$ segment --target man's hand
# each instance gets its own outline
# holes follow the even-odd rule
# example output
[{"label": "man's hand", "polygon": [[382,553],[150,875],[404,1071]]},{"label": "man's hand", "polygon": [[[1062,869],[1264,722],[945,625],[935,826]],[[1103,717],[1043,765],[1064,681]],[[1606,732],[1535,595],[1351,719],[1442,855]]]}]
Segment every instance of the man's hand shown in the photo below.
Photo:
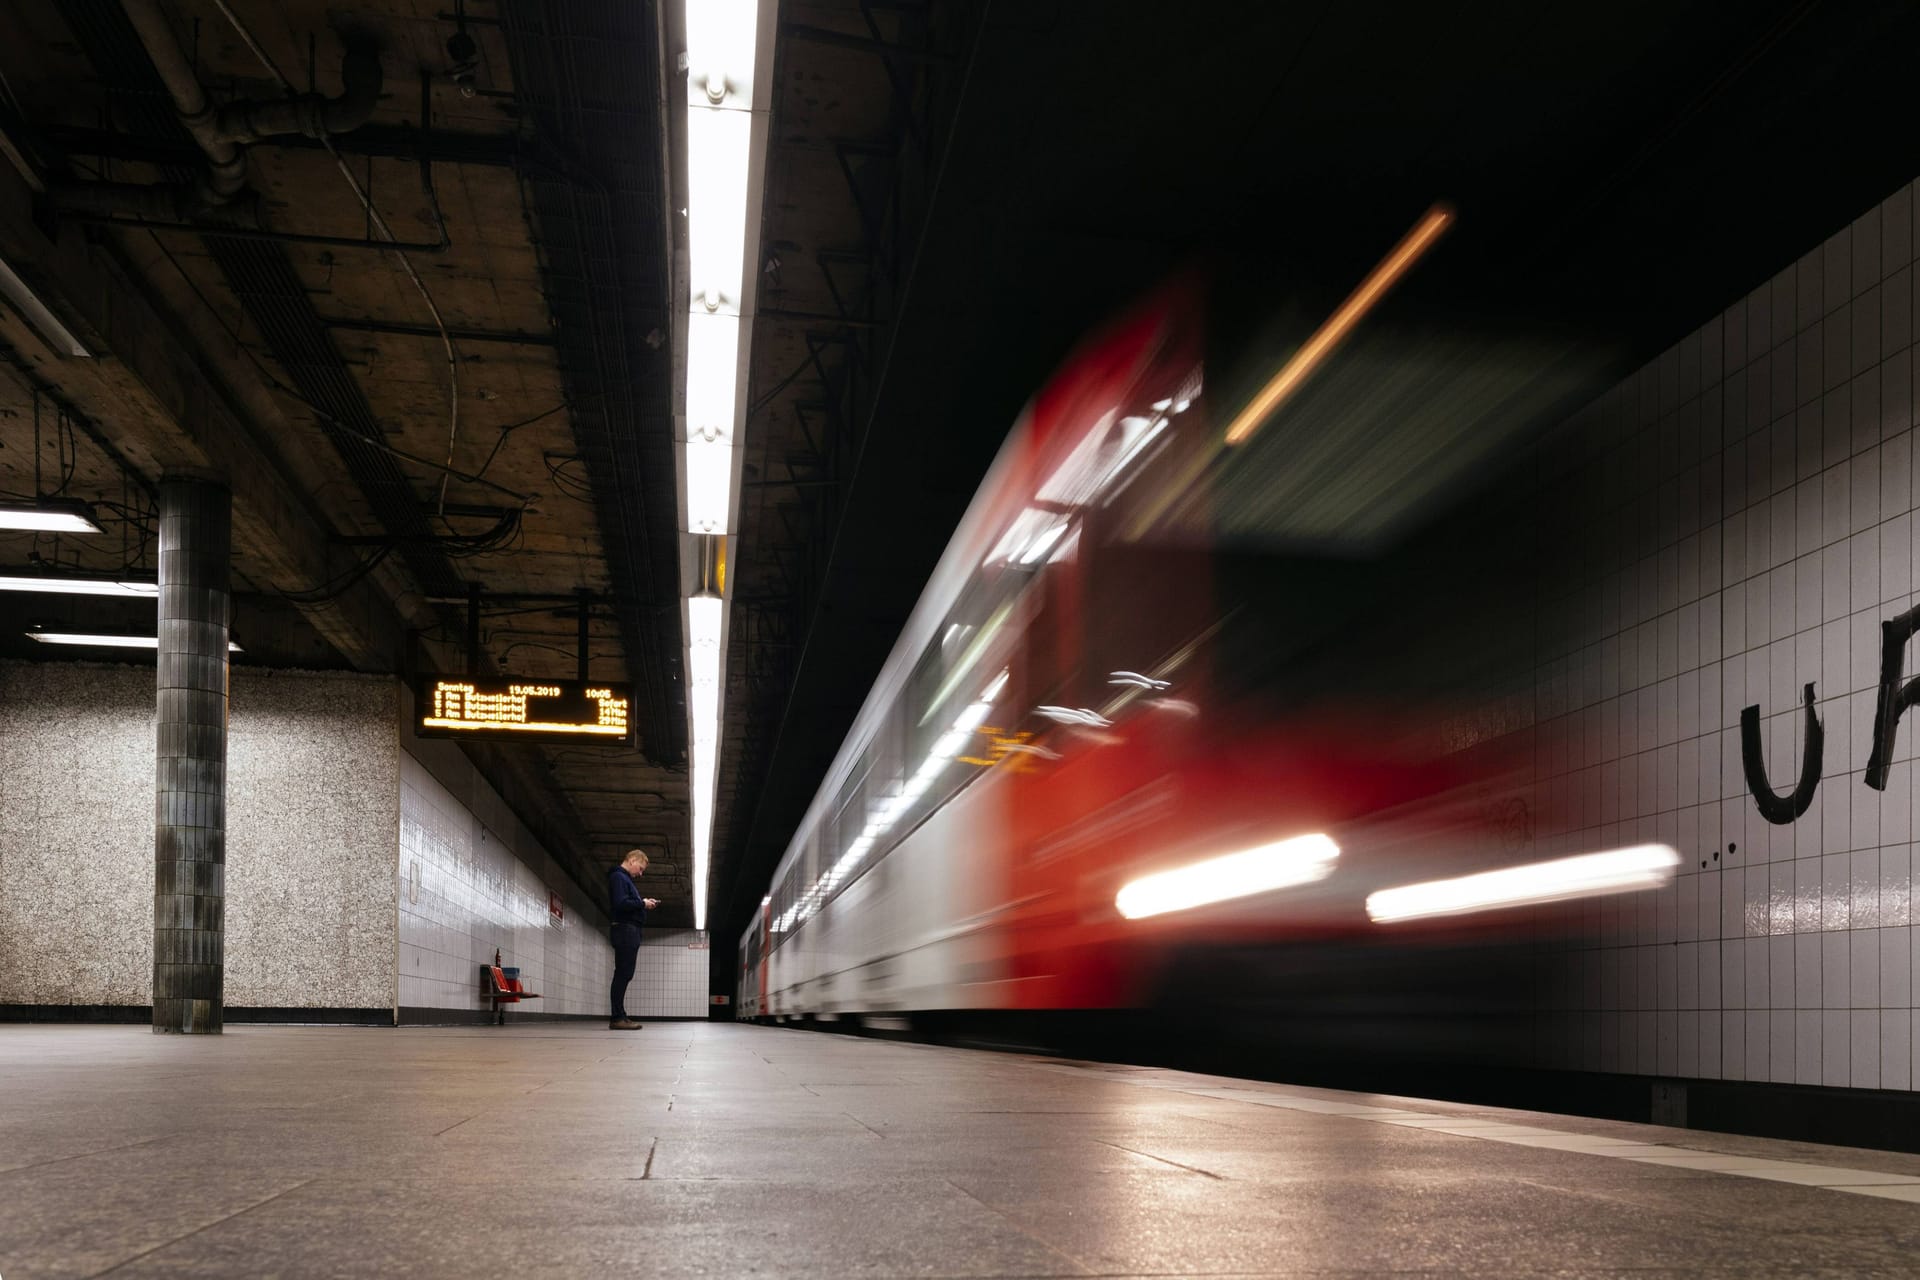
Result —
[{"label": "man's hand", "polygon": [[659,900],[652,898],[644,898],[643,901],[645,907],[650,910],[659,907]]}]

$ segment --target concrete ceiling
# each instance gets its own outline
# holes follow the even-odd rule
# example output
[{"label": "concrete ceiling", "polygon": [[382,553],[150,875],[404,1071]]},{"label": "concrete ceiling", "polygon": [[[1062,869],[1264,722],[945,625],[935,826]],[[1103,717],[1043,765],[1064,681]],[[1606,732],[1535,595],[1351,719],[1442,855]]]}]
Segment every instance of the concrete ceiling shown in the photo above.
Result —
[{"label": "concrete ceiling", "polygon": [[[116,2],[0,6],[0,69],[8,92],[3,132],[22,162],[0,173],[0,252],[67,316],[100,358],[60,359],[10,311],[0,316],[0,490],[60,492],[95,502],[114,517],[106,539],[0,538],[0,562],[44,557],[85,569],[153,564],[150,485],[167,470],[220,474],[235,491],[236,626],[250,662],[410,673],[467,669],[467,594],[481,592],[481,666],[528,677],[572,677],[578,660],[579,592],[587,595],[590,672],[638,686],[639,747],[478,747],[482,767],[591,893],[604,866],[634,844],[651,848],[663,923],[691,924],[666,352],[660,348],[668,250],[660,159],[655,13],[644,5],[508,2],[470,5],[471,94],[457,80],[447,43],[461,26],[440,3],[241,3],[232,11],[296,90],[338,94],[348,45],[377,49],[385,86],[369,120],[324,149],[307,137],[271,138],[246,149],[255,230],[160,226],[143,204],[76,215],[74,185],[179,183],[205,169]],[[282,99],[287,91],[215,4],[181,0],[165,9],[213,101]],[[141,608],[87,600],[10,597],[0,608],[50,621]],[[407,254],[386,252],[341,165],[352,173]],[[20,656],[38,647],[0,627],[0,651]],[[195,212],[198,223],[232,218],[227,209]],[[600,126],[589,136],[574,129],[585,112]],[[42,474],[33,476],[36,411]]]}]

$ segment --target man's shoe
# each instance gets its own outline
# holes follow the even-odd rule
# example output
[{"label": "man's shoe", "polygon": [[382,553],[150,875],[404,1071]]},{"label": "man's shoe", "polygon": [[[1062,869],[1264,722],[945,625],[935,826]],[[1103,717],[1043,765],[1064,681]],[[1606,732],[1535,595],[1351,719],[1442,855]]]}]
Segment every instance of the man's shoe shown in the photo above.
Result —
[{"label": "man's shoe", "polygon": [[629,1018],[610,1020],[609,1029],[614,1030],[641,1030],[644,1024]]}]

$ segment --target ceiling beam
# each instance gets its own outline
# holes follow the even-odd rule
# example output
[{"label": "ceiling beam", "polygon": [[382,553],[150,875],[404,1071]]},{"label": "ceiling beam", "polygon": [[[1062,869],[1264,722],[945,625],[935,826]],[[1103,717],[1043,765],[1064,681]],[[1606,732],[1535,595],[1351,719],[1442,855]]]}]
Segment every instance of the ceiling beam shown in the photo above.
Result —
[{"label": "ceiling beam", "polygon": [[[234,358],[222,367],[189,339],[191,325],[169,311],[124,257],[110,244],[68,226],[49,236],[35,217],[35,193],[13,168],[0,170],[0,255],[64,316],[82,326],[95,358],[40,362],[38,372],[94,421],[116,449],[150,482],[171,471],[217,476],[232,490],[234,542],[251,556],[248,577],[283,590],[303,590],[328,581],[351,563],[333,543],[333,531],[264,441],[293,434],[270,392]],[[403,655],[404,624],[394,607],[370,582],[359,582],[331,600],[297,605],[310,622],[356,669],[395,671]],[[7,313],[0,315],[0,336],[30,355],[46,350],[37,336]]]}]

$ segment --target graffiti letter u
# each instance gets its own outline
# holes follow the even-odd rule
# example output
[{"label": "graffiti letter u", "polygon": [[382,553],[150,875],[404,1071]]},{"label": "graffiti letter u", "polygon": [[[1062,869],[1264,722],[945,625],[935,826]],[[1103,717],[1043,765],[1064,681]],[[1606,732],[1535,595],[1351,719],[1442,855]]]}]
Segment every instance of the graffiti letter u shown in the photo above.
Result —
[{"label": "graffiti letter u", "polygon": [[1803,687],[1806,726],[1801,769],[1796,787],[1789,796],[1780,796],[1772,788],[1765,769],[1759,723],[1759,706],[1744,708],[1740,717],[1742,758],[1746,782],[1762,816],[1770,823],[1781,825],[1792,823],[1808,809],[1819,782],[1823,755],[1823,728],[1814,711],[1814,685],[1810,682]]}]

